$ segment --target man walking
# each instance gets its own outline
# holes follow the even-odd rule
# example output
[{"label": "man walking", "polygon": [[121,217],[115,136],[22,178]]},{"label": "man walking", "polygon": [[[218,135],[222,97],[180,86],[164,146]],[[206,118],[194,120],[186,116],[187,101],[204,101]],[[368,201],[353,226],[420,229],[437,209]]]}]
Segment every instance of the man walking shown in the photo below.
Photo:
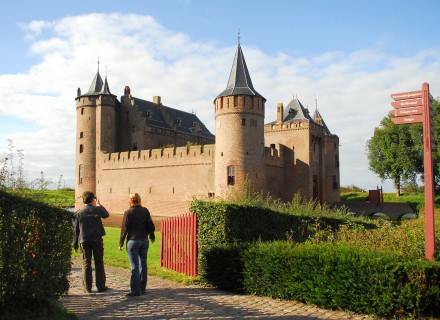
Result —
[{"label": "man walking", "polygon": [[105,284],[106,280],[103,257],[104,253],[104,249],[102,236],[106,235],[101,219],[109,218],[109,213],[104,207],[100,205],[99,201],[92,191],[85,191],[82,196],[85,207],[77,212],[74,227],[74,239],[73,246],[75,251],[78,252],[78,239],[81,245],[82,257],[83,262],[82,269],[84,291],[90,294],[92,286],[92,270],[91,261],[93,253],[95,265],[95,271],[96,285],[98,292],[102,292],[108,289]]}]

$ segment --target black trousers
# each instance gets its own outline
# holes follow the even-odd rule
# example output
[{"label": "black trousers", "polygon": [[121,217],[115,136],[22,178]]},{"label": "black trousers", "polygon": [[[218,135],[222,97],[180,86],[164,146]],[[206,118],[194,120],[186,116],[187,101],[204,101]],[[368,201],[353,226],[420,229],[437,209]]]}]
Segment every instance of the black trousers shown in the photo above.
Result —
[{"label": "black trousers", "polygon": [[105,287],[106,277],[104,267],[104,260],[103,262],[104,251],[103,240],[96,241],[86,241],[81,243],[83,264],[82,267],[83,282],[84,290],[87,292],[91,292],[92,284],[92,264],[91,266],[92,254],[94,259],[95,267],[95,272],[96,286],[99,291],[103,291]]}]

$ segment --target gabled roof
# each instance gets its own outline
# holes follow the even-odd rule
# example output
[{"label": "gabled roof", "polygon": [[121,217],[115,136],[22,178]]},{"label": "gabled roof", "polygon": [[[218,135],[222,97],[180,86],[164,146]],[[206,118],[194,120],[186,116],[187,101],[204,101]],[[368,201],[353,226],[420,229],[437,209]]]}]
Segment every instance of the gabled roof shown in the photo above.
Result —
[{"label": "gabled roof", "polygon": [[220,94],[216,97],[242,95],[257,96],[267,100],[262,96],[254,89],[244,57],[240,44],[238,44],[235,55],[229,78],[227,88]]},{"label": "gabled roof", "polygon": [[[205,138],[214,139],[215,137],[206,127],[195,114],[175,109],[165,106],[160,106],[163,107],[165,112],[171,119],[171,121],[177,125],[177,131],[190,134],[196,134],[194,124],[197,122],[200,130],[199,135]],[[145,124],[170,130],[173,130],[163,117],[158,105],[155,103],[137,98],[133,98],[137,106],[145,120]]]}]

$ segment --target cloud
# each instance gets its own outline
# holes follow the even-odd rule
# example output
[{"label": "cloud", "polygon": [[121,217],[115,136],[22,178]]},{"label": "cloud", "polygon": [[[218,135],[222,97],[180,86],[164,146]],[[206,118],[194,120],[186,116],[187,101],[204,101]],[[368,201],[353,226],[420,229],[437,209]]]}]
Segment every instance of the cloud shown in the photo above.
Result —
[{"label": "cloud", "polygon": [[[21,26],[30,40],[29,50],[40,60],[25,73],[0,75],[0,115],[22,122],[13,135],[1,134],[0,139],[12,138],[17,148],[24,150],[26,169],[30,177],[37,177],[42,170],[48,178],[64,177],[73,181],[75,146],[75,104],[76,90],[79,86],[83,93],[87,91],[99,65],[101,75],[107,75],[111,92],[120,97],[126,85],[130,86],[133,95],[150,101],[154,95],[160,95],[164,104],[190,112],[194,111],[214,134],[214,113],[213,100],[226,86],[236,47],[222,47],[215,42],[196,42],[187,34],[171,31],[150,16],[117,13],[107,14],[93,14],[66,17],[55,21],[34,21]],[[281,52],[271,55],[265,54],[265,48],[241,43],[254,86],[266,99],[266,123],[276,119],[276,106],[280,101],[287,105],[295,94],[312,113],[316,106],[315,96],[319,95],[318,108],[330,130],[340,137],[341,184],[372,188],[382,183],[368,168],[365,145],[382,118],[390,111],[390,93],[420,89],[423,82],[429,82],[432,89],[440,86],[439,66],[440,54],[438,49],[423,50],[413,56],[388,56],[380,50],[380,46],[349,52],[333,51],[310,57],[295,57]],[[6,143],[0,144],[0,153],[6,153]],[[432,90],[434,96],[440,94]]]}]

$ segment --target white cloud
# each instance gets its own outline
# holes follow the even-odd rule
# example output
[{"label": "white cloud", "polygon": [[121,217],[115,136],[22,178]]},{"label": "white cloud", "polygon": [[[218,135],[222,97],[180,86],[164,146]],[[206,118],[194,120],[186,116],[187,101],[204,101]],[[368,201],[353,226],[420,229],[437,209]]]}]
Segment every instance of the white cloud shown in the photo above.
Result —
[{"label": "white cloud", "polygon": [[[24,150],[26,170],[30,176],[38,176],[40,171],[44,171],[46,176],[54,179],[62,174],[66,179],[73,179],[75,146],[75,100],[77,87],[86,92],[96,72],[99,57],[101,75],[107,74],[111,92],[119,97],[128,84],[134,96],[149,100],[155,95],[160,95],[164,104],[190,112],[194,111],[214,134],[214,115],[213,100],[226,86],[236,47],[221,47],[214,42],[204,43],[193,41],[188,35],[168,30],[151,17],[132,14],[109,13],[67,17],[56,21],[33,21],[22,27],[31,40],[30,51],[41,60],[25,74],[0,75],[0,115],[21,119],[28,128],[18,128],[13,136],[0,133],[0,139],[12,138],[17,148]],[[390,111],[390,93],[420,89],[423,82],[430,82],[433,96],[440,95],[435,90],[440,84],[439,66],[440,54],[438,49],[422,51],[414,56],[387,56],[377,47],[351,52],[329,52],[311,57],[294,57],[281,52],[275,55],[266,54],[265,49],[241,43],[255,89],[267,99],[266,123],[276,118],[275,107],[280,101],[286,105],[295,94],[313,112],[315,108],[315,95],[319,95],[318,108],[331,131],[340,136],[341,185],[353,184],[367,189],[376,187],[381,181],[368,170],[368,162],[365,153],[365,144],[382,118]],[[0,144],[0,153],[7,149]],[[29,123],[33,130],[29,133]]]}]

